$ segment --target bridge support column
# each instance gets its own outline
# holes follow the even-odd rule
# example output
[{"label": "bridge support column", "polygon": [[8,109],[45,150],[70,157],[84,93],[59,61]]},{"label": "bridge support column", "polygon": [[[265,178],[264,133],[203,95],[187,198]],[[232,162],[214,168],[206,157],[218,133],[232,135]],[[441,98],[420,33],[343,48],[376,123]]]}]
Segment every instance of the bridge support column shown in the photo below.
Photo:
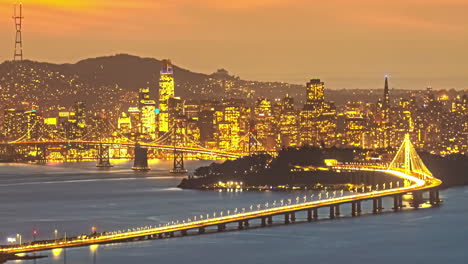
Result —
[{"label": "bridge support column", "polygon": [[423,196],[421,191],[416,191],[414,192],[413,193],[413,202],[412,206],[416,209],[420,207],[419,206],[422,202],[423,204]]},{"label": "bridge support column", "polygon": [[357,209],[356,211],[357,204],[356,202],[352,202],[351,205],[352,216],[355,217],[357,214]]},{"label": "bridge support column", "polygon": [[218,232],[221,232],[225,231],[226,227],[226,225],[224,224],[218,224],[217,228],[218,226]]},{"label": "bridge support column", "polygon": [[158,236],[159,239],[163,239],[163,234],[161,233],[159,233]]},{"label": "bridge support column", "polygon": [[247,227],[249,227],[249,221],[247,220],[244,221],[244,226]]},{"label": "bridge support column", "polygon": [[438,205],[440,203],[439,194],[439,190],[437,189],[433,189],[432,191],[431,189],[429,193],[430,197],[430,204],[433,205]]},{"label": "bridge support column", "polygon": [[198,230],[199,235],[200,234],[204,234],[205,232],[205,227],[199,227]]},{"label": "bridge support column", "polygon": [[284,220],[285,224],[289,224],[290,223],[289,214],[290,213],[285,213],[284,216],[285,219]]},{"label": "bridge support column", "polygon": [[329,215],[330,219],[334,219],[335,217],[335,205],[331,205],[330,208],[330,213]]},{"label": "bridge support column", "polygon": [[377,198],[375,198],[371,201],[373,201],[373,214],[378,214],[379,210],[378,207],[378,203]]},{"label": "bridge support column", "polygon": [[183,236],[187,236],[187,230],[181,230],[181,235]]},{"label": "bridge support column", "polygon": [[262,217],[261,220],[261,226],[264,227],[266,226],[266,217]]},{"label": "bridge support column", "polygon": [[271,225],[273,224],[273,220],[272,216],[268,216],[267,218],[267,222],[270,226]]},{"label": "bridge support column", "polygon": [[166,233],[166,236],[171,237],[171,238],[175,236],[175,235],[174,231],[173,231]]},{"label": "bridge support column", "polygon": [[382,202],[382,198],[381,197],[377,198],[378,206],[379,213],[380,212],[384,211],[383,210]]},{"label": "bridge support column", "polygon": [[310,222],[313,220],[312,215],[312,209],[308,209],[307,212],[307,221]]},{"label": "bridge support column", "polygon": [[313,218],[314,220],[318,220],[318,208],[314,208],[312,209],[313,211]]},{"label": "bridge support column", "polygon": [[361,215],[362,210],[361,201],[359,200],[360,201],[356,201],[356,212],[358,216]]},{"label": "bridge support column", "polygon": [[296,213],[295,212],[291,212],[291,222],[294,223],[295,223],[296,219]]},{"label": "bridge support column", "polygon": [[240,229],[240,230],[244,228],[243,221],[239,221],[238,224],[238,229]]},{"label": "bridge support column", "polygon": [[394,211],[398,211],[402,209],[403,205],[402,204],[402,195],[400,194],[396,194],[394,197],[394,208],[393,206]]},{"label": "bridge support column", "polygon": [[335,206],[335,216],[338,216],[336,217],[340,216],[340,205],[338,204],[336,205]]}]

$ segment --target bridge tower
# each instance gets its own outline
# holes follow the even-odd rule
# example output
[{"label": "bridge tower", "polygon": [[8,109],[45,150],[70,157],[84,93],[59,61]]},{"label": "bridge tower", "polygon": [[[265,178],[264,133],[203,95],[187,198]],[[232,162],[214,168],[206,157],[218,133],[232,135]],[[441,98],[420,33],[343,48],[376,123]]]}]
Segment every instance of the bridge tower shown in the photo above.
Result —
[{"label": "bridge tower", "polygon": [[103,144],[101,142],[98,147],[98,151],[97,162],[96,167],[106,168],[113,167],[110,163],[110,157],[109,146],[103,146]]},{"label": "bridge tower", "polygon": [[[388,169],[394,169],[403,170],[406,174],[410,174],[415,175],[420,179],[425,180],[429,177],[432,177],[432,174],[429,170],[425,165],[412,144],[410,140],[410,135],[407,133],[404,140],[401,145],[397,153],[392,161],[388,167]],[[423,203],[423,195],[421,191],[416,191],[412,193],[413,195],[413,201],[412,203],[413,207],[418,208],[419,204]],[[440,203],[439,194],[439,190],[435,188],[430,191],[430,202],[432,205],[436,205]],[[401,206],[401,198],[396,196],[395,201],[395,209],[398,210]]]},{"label": "bridge tower", "polygon": [[43,164],[47,163],[47,146],[44,144],[36,144],[35,148],[36,150],[36,154],[35,161],[39,164]]},{"label": "bridge tower", "polygon": [[185,131],[185,129],[181,120],[177,120],[179,121],[176,121],[173,128],[172,139],[174,148],[173,151],[174,160],[173,161],[173,169],[169,171],[172,173],[187,173],[187,171],[184,166],[184,155],[183,151],[180,150],[176,147],[184,145]]},{"label": "bridge tower", "polygon": [[390,169],[403,169],[405,173],[412,173],[410,172],[416,173],[422,180],[428,176],[432,176],[432,174],[427,168],[419,156],[417,152],[412,144],[410,140],[410,135],[406,133],[405,138],[400,147],[397,153],[392,161],[388,167]]}]

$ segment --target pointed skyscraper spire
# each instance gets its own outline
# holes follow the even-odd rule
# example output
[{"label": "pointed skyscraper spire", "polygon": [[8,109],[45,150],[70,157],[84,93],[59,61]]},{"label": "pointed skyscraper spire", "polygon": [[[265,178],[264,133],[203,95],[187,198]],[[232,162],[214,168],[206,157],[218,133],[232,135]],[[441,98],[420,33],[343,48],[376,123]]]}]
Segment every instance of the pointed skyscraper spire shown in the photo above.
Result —
[{"label": "pointed skyscraper spire", "polygon": [[389,107],[389,92],[388,79],[388,75],[385,75],[385,81],[384,96],[384,100],[383,105],[385,108]]}]

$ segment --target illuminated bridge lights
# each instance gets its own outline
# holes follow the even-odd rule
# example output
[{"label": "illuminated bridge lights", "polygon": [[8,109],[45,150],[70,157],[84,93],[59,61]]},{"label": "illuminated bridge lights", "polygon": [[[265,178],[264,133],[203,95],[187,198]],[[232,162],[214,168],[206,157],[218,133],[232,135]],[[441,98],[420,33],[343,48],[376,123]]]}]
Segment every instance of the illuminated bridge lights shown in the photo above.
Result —
[{"label": "illuminated bridge lights", "polygon": [[[260,206],[256,206],[258,210],[253,211],[253,205],[248,213],[244,207],[242,210],[235,210],[233,215],[228,212],[227,216],[220,213],[217,217],[215,213],[211,219],[209,214],[204,220],[202,215],[198,221],[194,216],[194,221],[189,220],[180,222],[179,221],[173,222],[164,226],[139,228],[122,232],[118,231],[88,236],[83,236],[66,240],[64,239],[46,241],[42,243],[28,243],[28,244],[5,246],[0,249],[0,253],[22,253],[55,249],[69,247],[78,247],[124,241],[149,236],[168,234],[172,237],[175,231],[180,231],[185,234],[188,229],[198,229],[202,230],[206,227],[219,225],[223,226],[228,223],[239,222],[268,217],[276,215],[287,214],[292,214],[298,211],[318,208],[383,197],[435,188],[441,184],[441,181],[429,175],[422,175],[418,173],[408,173],[398,169],[389,169],[384,167],[372,166],[360,166],[356,164],[352,165],[335,165],[333,169],[371,171],[382,172],[405,180],[410,182],[409,186],[378,190],[372,190],[366,193],[351,193],[350,195],[306,202],[306,198],[302,204],[298,198],[295,204],[290,201],[285,205],[282,201],[281,206],[268,208],[269,207],[259,210]],[[275,205],[276,201],[271,204]]]}]

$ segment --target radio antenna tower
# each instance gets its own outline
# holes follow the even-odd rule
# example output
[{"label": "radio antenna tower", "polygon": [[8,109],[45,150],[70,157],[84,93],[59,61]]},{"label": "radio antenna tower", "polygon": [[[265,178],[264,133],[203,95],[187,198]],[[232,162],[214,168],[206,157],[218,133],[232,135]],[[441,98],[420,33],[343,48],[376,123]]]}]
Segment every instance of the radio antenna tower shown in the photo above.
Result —
[{"label": "radio antenna tower", "polygon": [[15,46],[14,55],[14,61],[22,61],[23,59],[22,35],[22,19],[24,18],[22,15],[22,3],[18,4],[20,5],[16,4],[14,6],[14,14],[13,18],[15,22],[16,32]]}]

